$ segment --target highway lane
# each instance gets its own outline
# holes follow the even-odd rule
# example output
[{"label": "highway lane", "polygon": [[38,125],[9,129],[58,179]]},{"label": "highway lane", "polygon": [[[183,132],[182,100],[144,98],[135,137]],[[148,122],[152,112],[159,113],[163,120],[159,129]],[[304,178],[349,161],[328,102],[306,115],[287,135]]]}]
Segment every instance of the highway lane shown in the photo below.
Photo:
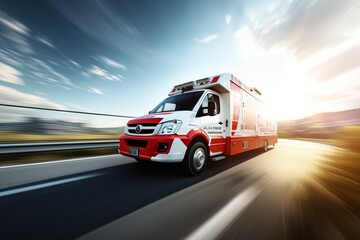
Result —
[{"label": "highway lane", "polygon": [[113,155],[92,157],[80,158],[56,161],[35,163],[15,165],[11,166],[4,166],[0,167],[0,190],[3,189],[13,187],[18,185],[30,183],[69,175],[83,172],[88,171],[115,166],[122,164],[133,162],[133,159],[122,157],[124,158],[119,159],[119,154],[115,154]]},{"label": "highway lane", "polygon": [[[19,170],[19,174],[29,171],[25,180],[30,180],[38,174],[47,179],[1,190],[0,193],[8,193],[18,189],[35,189],[31,191],[22,191],[17,194],[13,194],[0,197],[0,224],[1,228],[0,239],[26,239],[30,236],[40,239],[73,239],[155,201],[200,182],[257,155],[261,152],[252,152],[244,155],[239,161],[232,161],[214,162],[209,165],[207,171],[199,177],[193,178],[184,176],[178,165],[160,164],[142,165],[131,159],[118,156],[118,165],[106,168],[102,164],[98,163],[99,170],[90,171],[48,179],[48,174],[43,172],[47,169],[58,174],[63,174],[74,170],[74,165],[77,172],[80,168],[79,163],[87,170],[86,160],[74,161],[67,161],[51,164],[44,164],[24,166],[17,169],[7,168],[12,171]],[[89,165],[95,160],[99,162],[109,160],[113,161],[113,156],[101,158],[89,158]],[[62,184],[56,183],[78,178],[78,181],[69,181]],[[45,186],[41,189],[36,186]],[[16,178],[13,173],[12,179]],[[11,184],[15,181],[11,180]]]},{"label": "highway lane", "polygon": [[[72,239],[82,236],[82,239],[196,239],[200,236],[207,239],[265,239],[359,239],[359,218],[358,195],[339,194],[323,182],[320,177],[340,177],[328,172],[329,161],[325,158],[340,151],[332,147],[320,144],[286,140],[282,140],[275,148],[266,153],[254,151],[218,162],[212,162],[201,176],[191,178],[183,176],[176,166],[159,164],[143,166],[133,161],[119,165],[24,185],[11,189],[17,189],[36,186],[44,186],[35,189],[0,197],[0,239],[26,239],[30,238],[45,239]],[[360,183],[344,173],[343,177],[348,178],[347,186],[357,189]]]},{"label": "highway lane", "polygon": [[329,157],[339,153],[344,155],[344,151],[325,145],[299,141],[281,140],[276,148],[266,153],[257,156],[209,179],[147,206],[86,235],[82,239],[190,239],[360,239],[360,193],[359,164],[351,170],[345,171],[350,168],[345,161],[340,163]]}]

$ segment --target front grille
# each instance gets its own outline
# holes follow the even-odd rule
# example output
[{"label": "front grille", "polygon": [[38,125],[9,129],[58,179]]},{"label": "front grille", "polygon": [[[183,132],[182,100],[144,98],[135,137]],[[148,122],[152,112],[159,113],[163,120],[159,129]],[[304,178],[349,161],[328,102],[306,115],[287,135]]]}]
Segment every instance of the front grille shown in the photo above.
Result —
[{"label": "front grille", "polygon": [[[155,129],[156,129],[158,124],[150,123],[144,123],[140,124],[128,124],[128,125],[127,129],[129,134],[136,135],[150,135],[154,133]],[[140,130],[140,132],[136,132],[136,129]]]},{"label": "front grille", "polygon": [[128,146],[135,147],[145,148],[147,145],[148,141],[140,140],[128,140],[130,139],[126,140]]},{"label": "front grille", "polygon": [[155,129],[143,129],[138,133],[137,133],[135,129],[129,129],[129,131],[128,129],[129,133],[135,134],[151,134],[153,133]]}]

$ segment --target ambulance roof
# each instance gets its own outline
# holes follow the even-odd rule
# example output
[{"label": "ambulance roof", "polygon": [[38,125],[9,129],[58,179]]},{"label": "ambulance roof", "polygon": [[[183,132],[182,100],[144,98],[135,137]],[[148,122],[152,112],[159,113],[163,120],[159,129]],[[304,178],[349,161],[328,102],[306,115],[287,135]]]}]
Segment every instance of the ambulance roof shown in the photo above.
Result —
[{"label": "ambulance roof", "polygon": [[232,82],[252,95],[257,95],[257,98],[262,93],[255,88],[250,88],[236,78],[233,74],[229,73],[224,73],[222,74],[216,75],[196,80],[177,85],[170,91],[169,96],[180,94],[186,91],[189,91],[195,89],[211,89],[220,93],[230,92],[230,82]]}]

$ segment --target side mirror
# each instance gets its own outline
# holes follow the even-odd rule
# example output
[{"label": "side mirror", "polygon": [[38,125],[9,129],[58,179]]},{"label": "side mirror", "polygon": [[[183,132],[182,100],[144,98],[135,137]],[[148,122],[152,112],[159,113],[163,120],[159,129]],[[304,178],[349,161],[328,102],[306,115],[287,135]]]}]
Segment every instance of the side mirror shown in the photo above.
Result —
[{"label": "side mirror", "polygon": [[210,102],[212,101],[208,102],[208,112],[209,116],[213,116],[216,115],[215,104],[215,102]]}]

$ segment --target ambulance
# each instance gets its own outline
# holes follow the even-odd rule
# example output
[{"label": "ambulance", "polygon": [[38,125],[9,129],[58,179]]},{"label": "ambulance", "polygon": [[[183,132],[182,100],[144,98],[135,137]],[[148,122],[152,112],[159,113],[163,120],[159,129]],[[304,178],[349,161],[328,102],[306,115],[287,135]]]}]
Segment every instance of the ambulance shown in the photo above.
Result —
[{"label": "ambulance", "polygon": [[140,163],[153,162],[164,162],[171,163],[182,162],[185,171],[191,175],[196,175],[203,171],[208,161],[217,161],[223,159],[227,156],[231,156],[255,149],[262,148],[267,151],[270,145],[274,146],[277,142],[277,125],[268,108],[264,103],[261,97],[261,92],[255,88],[250,88],[230,73],[225,73],[177,85],[171,90],[168,97],[161,102],[146,115],[128,121],[124,133],[120,138],[118,150],[120,154],[134,158]]}]

